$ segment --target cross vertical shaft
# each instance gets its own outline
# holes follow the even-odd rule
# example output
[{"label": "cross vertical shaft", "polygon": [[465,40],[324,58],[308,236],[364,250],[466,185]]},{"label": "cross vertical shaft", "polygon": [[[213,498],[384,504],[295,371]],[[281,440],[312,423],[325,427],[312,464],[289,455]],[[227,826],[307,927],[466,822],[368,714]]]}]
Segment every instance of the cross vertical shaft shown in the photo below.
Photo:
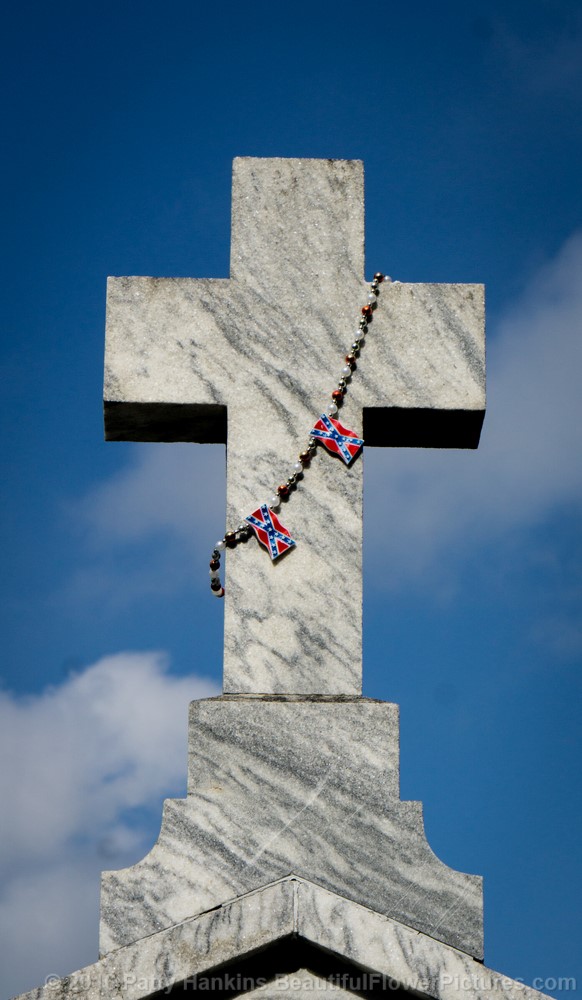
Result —
[{"label": "cross vertical shaft", "polygon": [[[292,161],[242,161],[234,173],[231,280],[246,308],[248,334],[237,340],[242,369],[251,360],[239,397],[229,409],[227,522],[234,525],[284,482],[300,452],[307,446],[309,431],[326,404],[343,367],[345,351],[354,338],[363,286],[363,173],[359,162]],[[362,463],[357,461],[349,469],[319,449],[298,487],[278,514],[296,540],[296,548],[274,564],[253,540],[229,556],[225,619],[225,691],[356,694],[361,692],[361,589]],[[350,418],[361,425],[361,414],[356,407]]]}]

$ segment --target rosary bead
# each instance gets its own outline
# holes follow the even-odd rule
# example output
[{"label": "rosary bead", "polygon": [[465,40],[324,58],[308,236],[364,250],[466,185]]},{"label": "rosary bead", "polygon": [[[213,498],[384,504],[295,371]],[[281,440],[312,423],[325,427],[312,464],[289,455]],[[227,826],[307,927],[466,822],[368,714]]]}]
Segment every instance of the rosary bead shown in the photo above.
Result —
[{"label": "rosary bead", "polygon": [[342,370],[342,375],[344,379],[348,379],[351,377],[352,371],[351,367],[347,364]]},{"label": "rosary bead", "polygon": [[368,303],[373,306],[375,305],[377,300],[376,295],[377,294],[373,291],[367,295]]},{"label": "rosary bead", "polygon": [[327,415],[330,416],[335,416],[338,412],[338,408],[336,404],[332,403],[328,406],[327,411]]},{"label": "rosary bead", "polygon": [[301,461],[299,461],[294,464],[293,468],[295,473],[298,475],[302,474],[303,470],[303,466]]},{"label": "rosary bead", "polygon": [[219,580],[220,578],[220,574],[218,570],[211,570],[210,569],[209,574],[211,581]]},{"label": "rosary bead", "polygon": [[225,539],[221,539],[216,543],[215,550],[219,552],[219,553],[224,551],[226,547]]},{"label": "rosary bead", "polygon": [[307,450],[300,453],[299,458],[300,462],[304,465],[308,465],[311,460],[311,451]]},{"label": "rosary bead", "polygon": [[212,559],[209,565],[211,570],[218,570],[220,567],[220,560],[218,559]]},{"label": "rosary bead", "polygon": [[277,491],[279,497],[284,498],[288,497],[290,492],[288,484],[282,484],[278,486]]},{"label": "rosary bead", "polygon": [[217,592],[217,591],[222,589],[222,586],[219,579],[215,579],[217,580],[212,580],[210,586],[212,591]]},{"label": "rosary bead", "polygon": [[225,593],[224,587],[220,586],[221,587],[214,589],[213,587],[213,592],[216,597],[220,598],[224,597]]},{"label": "rosary bead", "polygon": [[340,389],[337,389],[332,392],[332,398],[334,402],[338,403],[343,401],[344,391]]},{"label": "rosary bead", "polygon": [[373,314],[372,306],[368,304],[361,309],[362,314],[365,319],[369,322],[372,318],[372,312]]},{"label": "rosary bead", "polygon": [[270,499],[268,506],[272,509],[278,509],[280,505],[280,497],[277,495],[273,495]]},{"label": "rosary bead", "polygon": [[346,363],[350,368],[352,372],[356,367],[356,357],[352,354],[348,354],[345,358]]},{"label": "rosary bead", "polygon": [[[374,280],[378,282],[378,283],[382,283],[385,279],[385,277],[381,272],[377,272],[374,276]],[[389,278],[386,280],[390,280]]]},{"label": "rosary bead", "polygon": [[230,531],[225,534],[225,542],[227,546],[232,548],[236,546],[237,541],[235,532]]},{"label": "rosary bead", "polygon": [[[343,390],[347,389],[347,381],[345,377],[343,377],[338,380],[338,388]],[[351,368],[349,373],[351,374]]]}]

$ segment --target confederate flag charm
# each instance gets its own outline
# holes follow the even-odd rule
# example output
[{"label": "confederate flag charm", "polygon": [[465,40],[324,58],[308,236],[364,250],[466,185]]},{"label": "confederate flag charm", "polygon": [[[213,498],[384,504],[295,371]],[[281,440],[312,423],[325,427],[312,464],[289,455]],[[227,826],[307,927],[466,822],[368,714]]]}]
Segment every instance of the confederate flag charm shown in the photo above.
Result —
[{"label": "confederate flag charm", "polygon": [[263,504],[256,510],[245,518],[255,533],[259,541],[268,551],[273,561],[296,544],[287,530],[267,504]]},{"label": "confederate flag charm", "polygon": [[358,438],[354,432],[344,427],[339,422],[326,414],[322,414],[311,431],[311,436],[324,446],[332,453],[340,456],[347,466],[356,457],[364,443],[363,439]]}]

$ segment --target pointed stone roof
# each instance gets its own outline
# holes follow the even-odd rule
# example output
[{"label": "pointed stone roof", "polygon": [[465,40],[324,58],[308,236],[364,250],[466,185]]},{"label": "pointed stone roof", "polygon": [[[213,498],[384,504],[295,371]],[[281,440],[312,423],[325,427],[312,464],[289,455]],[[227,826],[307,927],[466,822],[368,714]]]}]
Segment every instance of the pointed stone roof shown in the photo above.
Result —
[{"label": "pointed stone roof", "polygon": [[[539,1000],[545,995],[491,970],[463,952],[304,879],[291,875],[120,949],[72,975],[21,996],[20,1000],[114,1000],[143,1000],[174,993],[208,991],[265,1000],[285,992],[313,992],[315,987],[341,994],[376,989],[398,996],[399,988],[439,1000],[489,1000],[493,992],[502,1000]],[[307,964],[318,966],[318,957],[325,956],[324,968],[314,972]],[[256,956],[257,964],[240,965]],[[294,950],[299,964],[293,969]],[[277,984],[278,974],[288,977]]]}]

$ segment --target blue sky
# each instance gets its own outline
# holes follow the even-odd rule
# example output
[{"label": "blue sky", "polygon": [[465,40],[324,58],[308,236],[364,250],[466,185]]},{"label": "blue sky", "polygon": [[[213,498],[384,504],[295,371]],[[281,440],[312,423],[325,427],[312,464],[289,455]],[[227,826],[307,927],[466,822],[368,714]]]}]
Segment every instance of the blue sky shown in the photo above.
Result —
[{"label": "blue sky", "polygon": [[[364,693],[402,705],[402,796],[424,801],[427,835],[435,852],[452,867],[485,875],[485,963],[558,997],[582,995],[580,802],[580,395],[582,296],[582,14],[577,4],[558,2],[416,5],[298,2],[286,7],[265,3],[57,3],[25,3],[5,14],[1,68],[4,95],[2,412],[5,479],[2,516],[2,618],[0,898],[0,993],[11,995],[97,958],[98,872],[137,861],[156,838],[163,796],[184,794],[187,700],[217,692],[221,677],[222,605],[207,594],[207,548],[224,529],[224,461],[221,447],[104,444],[101,411],[105,283],[107,274],[225,277],[229,268],[231,162],[236,155],[361,158],[365,164],[368,276],[379,268],[404,281],[484,282],[487,286],[489,407],[478,452],[368,451],[366,458]],[[559,990],[561,977],[576,977],[579,990]]]}]

